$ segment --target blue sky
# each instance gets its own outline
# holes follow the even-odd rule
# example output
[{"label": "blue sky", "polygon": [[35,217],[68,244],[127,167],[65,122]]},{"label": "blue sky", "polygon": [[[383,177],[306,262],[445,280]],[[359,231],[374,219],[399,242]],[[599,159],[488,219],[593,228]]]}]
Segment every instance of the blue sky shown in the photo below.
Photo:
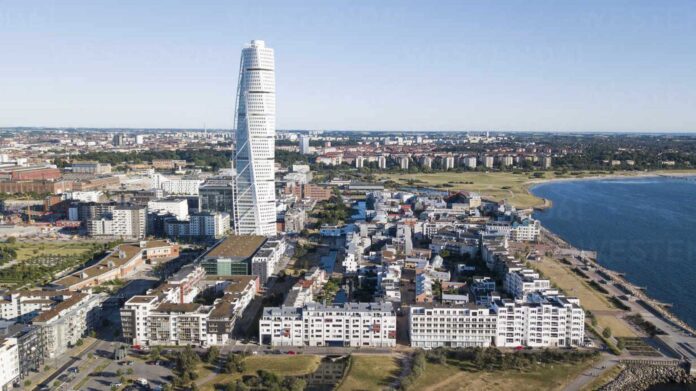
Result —
[{"label": "blue sky", "polygon": [[250,39],[263,39],[276,50],[278,129],[493,130],[590,131],[696,131],[696,2],[690,1],[377,1],[358,0],[348,1],[52,1],[0,0],[0,126],[204,127],[232,127],[240,48]]}]

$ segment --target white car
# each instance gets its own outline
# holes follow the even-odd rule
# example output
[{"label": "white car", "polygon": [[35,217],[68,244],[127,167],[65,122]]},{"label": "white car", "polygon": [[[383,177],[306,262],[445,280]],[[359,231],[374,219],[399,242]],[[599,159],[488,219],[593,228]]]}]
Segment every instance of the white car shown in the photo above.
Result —
[{"label": "white car", "polygon": [[141,379],[137,379],[136,382],[137,384],[143,386],[147,386],[148,384],[148,380],[144,378],[139,378]]}]

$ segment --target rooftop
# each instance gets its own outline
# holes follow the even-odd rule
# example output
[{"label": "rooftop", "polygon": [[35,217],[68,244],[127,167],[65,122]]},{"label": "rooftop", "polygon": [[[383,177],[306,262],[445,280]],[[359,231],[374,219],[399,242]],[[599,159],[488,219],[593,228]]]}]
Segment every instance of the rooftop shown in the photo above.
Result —
[{"label": "rooftop", "polygon": [[239,258],[246,259],[252,257],[261,246],[262,246],[266,239],[264,236],[256,235],[231,235],[220,242],[204,256],[206,258]]}]

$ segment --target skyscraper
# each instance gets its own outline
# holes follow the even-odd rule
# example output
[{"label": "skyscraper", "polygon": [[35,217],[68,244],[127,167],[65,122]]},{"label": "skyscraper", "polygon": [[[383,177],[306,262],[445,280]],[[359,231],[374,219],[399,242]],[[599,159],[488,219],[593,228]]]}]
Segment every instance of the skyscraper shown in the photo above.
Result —
[{"label": "skyscraper", "polygon": [[305,154],[310,154],[310,136],[308,135],[301,135],[300,138],[300,153]]},{"label": "skyscraper", "polygon": [[236,127],[236,139],[235,166],[237,171],[234,206],[235,233],[240,234],[276,235],[276,229],[274,158],[275,126],[275,87],[274,54],[273,49],[267,48],[263,41],[254,40],[242,50],[240,65],[235,123]]}]

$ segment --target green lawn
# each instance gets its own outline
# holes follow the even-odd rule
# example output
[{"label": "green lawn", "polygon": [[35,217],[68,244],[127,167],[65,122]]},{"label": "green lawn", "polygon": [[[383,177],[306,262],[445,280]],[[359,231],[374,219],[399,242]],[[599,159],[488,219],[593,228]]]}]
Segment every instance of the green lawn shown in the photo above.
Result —
[{"label": "green lawn", "polygon": [[17,260],[22,261],[36,257],[49,255],[60,256],[72,256],[86,254],[92,252],[92,242],[74,242],[66,243],[44,242],[18,242],[12,246],[17,252]]},{"label": "green lawn", "polygon": [[599,358],[585,360],[582,364],[554,364],[540,365],[532,369],[523,371],[514,370],[504,371],[472,371],[460,370],[458,366],[454,365],[435,364],[427,363],[423,375],[419,377],[410,389],[414,390],[435,391],[474,390],[527,391],[550,390],[563,390],[567,384],[594,364]]},{"label": "green lawn", "polygon": [[[208,381],[205,381],[199,384],[201,390],[210,391],[214,390],[216,384],[227,384],[240,378],[244,375],[256,374],[258,370],[263,369],[274,373],[280,376],[296,376],[308,374],[314,372],[320,364],[321,357],[314,355],[297,355],[293,356],[285,355],[265,356],[250,356],[245,359],[246,369],[243,374],[217,374]],[[211,373],[210,369],[202,368],[199,372],[199,379],[204,380]]]},{"label": "green lawn", "polygon": [[396,356],[380,355],[371,356],[367,355],[353,355],[351,367],[346,377],[338,389],[340,391],[363,390],[381,390],[387,388],[392,381],[398,376],[400,369]]},{"label": "green lawn", "polygon": [[685,174],[695,174],[695,170],[661,170],[648,173],[633,171],[622,171],[611,174],[602,172],[593,172],[583,171],[576,175],[567,174],[557,175],[552,171],[545,171],[542,178],[536,178],[530,173],[513,174],[512,172],[441,172],[412,174],[402,173],[391,173],[378,175],[378,181],[390,180],[405,186],[409,185],[431,187],[445,191],[465,191],[478,192],[484,197],[498,201],[505,200],[519,208],[527,208],[545,205],[543,200],[530,194],[528,190],[530,185],[547,180],[558,179],[568,179],[594,177],[604,175],[623,176]]}]

